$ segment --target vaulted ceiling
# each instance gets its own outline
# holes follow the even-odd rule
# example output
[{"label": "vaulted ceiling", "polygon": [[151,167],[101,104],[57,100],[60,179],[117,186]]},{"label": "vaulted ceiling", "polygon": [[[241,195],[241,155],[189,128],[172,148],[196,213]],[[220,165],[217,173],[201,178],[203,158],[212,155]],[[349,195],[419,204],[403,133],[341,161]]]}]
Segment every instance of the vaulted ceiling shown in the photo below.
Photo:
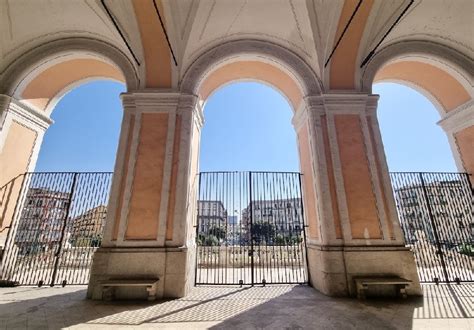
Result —
[{"label": "vaulted ceiling", "polygon": [[[359,4],[359,0],[154,0],[35,0],[0,0],[0,75],[19,57],[38,46],[53,40],[80,36],[104,41],[118,48],[137,65],[145,87],[176,87],[189,65],[205,51],[225,42],[242,39],[257,39],[274,43],[289,49],[303,59],[323,81],[326,90],[335,89],[353,89],[362,61],[376,46],[407,7],[407,11],[378,47],[379,49],[403,40],[427,40],[451,47],[470,59],[474,58],[474,0],[416,0],[410,5],[411,0],[362,0],[358,9],[330,61],[325,64],[353,13]],[[162,17],[176,60],[176,66],[172,57],[156,11],[155,5]],[[130,46],[127,46],[120,35],[119,30]],[[107,9],[119,28],[114,26]]]}]

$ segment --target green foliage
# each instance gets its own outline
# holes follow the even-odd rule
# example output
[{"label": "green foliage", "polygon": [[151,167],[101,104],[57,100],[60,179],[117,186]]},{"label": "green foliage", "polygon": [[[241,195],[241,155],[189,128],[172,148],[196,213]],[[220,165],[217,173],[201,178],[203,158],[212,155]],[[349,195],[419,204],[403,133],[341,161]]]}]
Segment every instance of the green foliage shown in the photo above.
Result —
[{"label": "green foliage", "polygon": [[200,246],[218,246],[219,244],[219,240],[216,236],[212,235],[206,235],[200,234],[198,235],[197,244]]},{"label": "green foliage", "polygon": [[274,245],[288,245],[286,246],[296,245],[302,242],[302,237],[300,236],[295,236],[287,235],[289,236],[284,236],[281,234],[277,234],[274,241]]},{"label": "green foliage", "polygon": [[85,236],[80,236],[70,240],[71,245],[75,247],[99,247],[101,243],[102,239],[102,234],[97,234],[93,235]]},{"label": "green foliage", "polygon": [[252,234],[254,242],[258,244],[261,242],[268,242],[268,243],[272,242],[273,238],[274,236],[275,238],[275,231],[276,233],[275,226],[271,223],[258,221],[253,224],[252,229]]},{"label": "green foliage", "polygon": [[226,237],[226,231],[224,228],[216,226],[214,226],[209,229],[209,235],[214,236],[219,239],[225,239]]},{"label": "green foliage", "polygon": [[469,256],[474,256],[474,246],[471,244],[467,243],[463,243],[460,248],[459,253],[462,254]]}]

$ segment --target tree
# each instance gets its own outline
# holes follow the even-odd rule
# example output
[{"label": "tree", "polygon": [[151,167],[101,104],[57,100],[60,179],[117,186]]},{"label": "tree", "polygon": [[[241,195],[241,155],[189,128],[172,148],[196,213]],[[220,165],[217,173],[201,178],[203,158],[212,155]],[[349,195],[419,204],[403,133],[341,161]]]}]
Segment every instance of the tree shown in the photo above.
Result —
[{"label": "tree", "polygon": [[208,234],[209,232],[209,235],[215,236],[217,239],[222,240],[226,238],[226,230],[221,227],[215,226],[214,226],[210,228]]},{"label": "tree", "polygon": [[272,223],[266,222],[258,221],[252,224],[252,237],[254,241],[258,244],[263,241],[267,243],[271,243],[272,242],[276,232],[275,227]]}]

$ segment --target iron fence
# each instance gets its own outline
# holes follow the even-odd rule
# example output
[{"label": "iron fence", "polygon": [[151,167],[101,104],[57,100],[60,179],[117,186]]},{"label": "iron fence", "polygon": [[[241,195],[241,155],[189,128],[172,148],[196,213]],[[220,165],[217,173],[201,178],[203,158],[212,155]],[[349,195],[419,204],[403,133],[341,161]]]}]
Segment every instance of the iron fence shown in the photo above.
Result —
[{"label": "iron fence", "polygon": [[197,238],[196,284],[252,284],[303,283],[308,282],[306,264],[304,216],[299,173],[265,172],[206,172],[199,175],[198,216],[196,230]]},{"label": "iron fence", "polygon": [[474,251],[473,193],[468,174],[462,173],[397,173],[390,173],[390,174],[401,227],[405,237],[406,243],[414,252],[418,272],[421,282],[461,282],[474,281],[473,265]]},{"label": "iron fence", "polygon": [[[196,284],[303,283],[307,281],[304,216],[299,173],[245,172],[209,172],[200,174],[197,226],[197,253]],[[96,172],[92,173],[26,173],[15,178],[0,189],[0,222],[4,233],[8,231],[2,258],[2,278],[17,281],[24,285],[87,284],[93,254],[101,242],[111,181],[112,173]],[[473,269],[474,247],[473,192],[468,175],[464,173],[390,173],[392,185],[401,226],[407,245],[413,250],[421,282],[461,282],[474,281]]]},{"label": "iron fence", "polygon": [[9,230],[2,259],[2,278],[18,282],[24,285],[87,284],[93,254],[100,245],[107,212],[107,205],[112,173],[27,173],[19,177],[21,184],[14,189],[5,190],[4,194],[17,195],[14,212],[3,212],[11,215]]}]

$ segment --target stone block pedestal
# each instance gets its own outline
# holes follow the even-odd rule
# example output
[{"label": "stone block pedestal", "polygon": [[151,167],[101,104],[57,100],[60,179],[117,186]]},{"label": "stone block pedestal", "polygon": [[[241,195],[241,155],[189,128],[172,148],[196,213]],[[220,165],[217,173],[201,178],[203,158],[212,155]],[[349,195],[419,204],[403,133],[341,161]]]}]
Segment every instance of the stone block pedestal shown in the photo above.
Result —
[{"label": "stone block pedestal", "polygon": [[413,281],[411,285],[407,287],[407,295],[422,295],[421,287],[419,281],[414,259],[413,252],[404,246],[383,246],[379,247],[371,246],[336,246],[330,247],[326,246],[308,245],[308,251],[310,284],[316,289],[328,296],[356,296],[356,290],[354,282],[354,277],[361,276],[396,276]]},{"label": "stone block pedestal", "polygon": [[[194,284],[194,278],[195,248],[162,248],[140,247],[121,247],[119,248],[101,248],[97,250],[94,256],[87,295],[89,299],[102,300],[102,289],[100,283],[102,281],[114,279],[136,279],[159,278],[156,296],[157,299],[164,298],[177,298],[185,296]],[[116,299],[146,299],[148,295],[145,288],[139,287],[132,287],[128,288],[116,288]]]}]

